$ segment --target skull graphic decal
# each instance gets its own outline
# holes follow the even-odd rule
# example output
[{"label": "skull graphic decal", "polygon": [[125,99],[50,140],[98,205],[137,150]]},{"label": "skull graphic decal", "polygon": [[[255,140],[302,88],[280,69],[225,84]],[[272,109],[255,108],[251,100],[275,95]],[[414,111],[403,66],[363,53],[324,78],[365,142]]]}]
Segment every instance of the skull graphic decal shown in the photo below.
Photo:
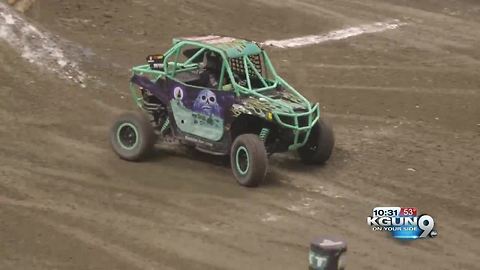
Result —
[{"label": "skull graphic decal", "polygon": [[216,97],[215,93],[210,90],[206,89],[205,89],[201,91],[200,92],[194,102],[193,107],[193,111],[199,113],[206,114],[204,115],[211,116],[213,115],[221,118],[220,107],[217,101],[217,97]]}]

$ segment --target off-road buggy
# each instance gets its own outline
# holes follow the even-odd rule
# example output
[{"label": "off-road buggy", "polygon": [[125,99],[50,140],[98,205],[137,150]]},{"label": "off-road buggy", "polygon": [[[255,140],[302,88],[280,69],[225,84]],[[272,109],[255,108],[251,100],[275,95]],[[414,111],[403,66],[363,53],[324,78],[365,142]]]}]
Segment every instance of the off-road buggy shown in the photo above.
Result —
[{"label": "off-road buggy", "polygon": [[147,57],[147,64],[133,67],[130,88],[134,100],[143,112],[129,112],[118,117],[111,130],[110,139],[112,147],[120,158],[131,161],[136,161],[146,158],[159,138],[173,140],[211,154],[230,156],[233,173],[239,184],[246,186],[257,186],[266,176],[269,154],[291,150],[297,150],[301,160],[306,163],[321,164],[328,160],[332,152],[334,141],[332,128],[320,118],[319,105],[311,103],[280,77],[277,74],[262,46],[255,42],[227,37],[211,35],[174,39],[172,48],[162,55],[151,55]]}]

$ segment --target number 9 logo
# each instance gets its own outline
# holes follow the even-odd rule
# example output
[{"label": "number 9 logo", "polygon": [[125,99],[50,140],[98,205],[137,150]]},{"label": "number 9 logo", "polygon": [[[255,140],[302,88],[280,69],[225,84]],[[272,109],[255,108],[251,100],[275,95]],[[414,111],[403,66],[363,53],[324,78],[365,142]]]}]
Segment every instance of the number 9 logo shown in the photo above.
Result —
[{"label": "number 9 logo", "polygon": [[423,231],[419,238],[425,238],[430,235],[430,234],[433,230],[434,226],[435,223],[433,218],[431,216],[427,215],[423,215],[419,217],[418,222],[418,227]]}]

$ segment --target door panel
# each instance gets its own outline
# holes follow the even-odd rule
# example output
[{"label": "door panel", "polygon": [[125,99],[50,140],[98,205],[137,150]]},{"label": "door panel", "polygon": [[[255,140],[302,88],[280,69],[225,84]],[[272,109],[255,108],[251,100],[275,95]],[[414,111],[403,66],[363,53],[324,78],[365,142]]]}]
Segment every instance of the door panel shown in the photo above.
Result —
[{"label": "door panel", "polygon": [[225,120],[229,117],[231,107],[234,101],[234,93],[231,91],[220,91],[213,89],[204,88],[187,85],[168,78],[168,87],[170,94],[170,102],[176,125],[182,132],[194,135],[213,141],[220,141],[224,133]]}]

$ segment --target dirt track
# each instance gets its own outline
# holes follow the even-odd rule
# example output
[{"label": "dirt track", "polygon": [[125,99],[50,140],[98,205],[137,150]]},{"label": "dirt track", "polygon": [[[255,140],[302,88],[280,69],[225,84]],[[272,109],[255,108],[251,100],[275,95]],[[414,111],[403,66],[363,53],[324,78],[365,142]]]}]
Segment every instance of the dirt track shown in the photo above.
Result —
[{"label": "dirt track", "polygon": [[[86,89],[29,64],[0,39],[0,265],[0,269],[307,269],[308,240],[319,235],[341,235],[349,240],[349,269],[478,269],[480,249],[480,53],[480,4],[473,0],[376,1],[372,0],[315,1],[311,0],[205,1],[169,1],[125,0],[119,1],[41,0],[25,14],[34,24],[69,41],[72,55],[89,77]],[[273,155],[267,184],[255,189],[246,189],[237,185],[224,161],[176,147],[159,145],[155,157],[148,162],[128,163],[120,160],[112,153],[107,142],[107,129],[116,113],[135,108],[127,93],[128,68],[143,61],[146,53],[165,51],[174,36],[209,33],[218,33],[258,40],[279,39],[319,33],[386,19],[398,19],[408,24],[395,30],[290,50],[271,49],[270,54],[280,74],[309,97],[320,102],[326,115],[335,126],[337,144],[332,160],[324,167],[314,168],[301,165],[294,155]],[[401,243],[384,234],[372,232],[364,220],[374,206],[414,206],[436,218],[439,236],[432,240]]]}]

